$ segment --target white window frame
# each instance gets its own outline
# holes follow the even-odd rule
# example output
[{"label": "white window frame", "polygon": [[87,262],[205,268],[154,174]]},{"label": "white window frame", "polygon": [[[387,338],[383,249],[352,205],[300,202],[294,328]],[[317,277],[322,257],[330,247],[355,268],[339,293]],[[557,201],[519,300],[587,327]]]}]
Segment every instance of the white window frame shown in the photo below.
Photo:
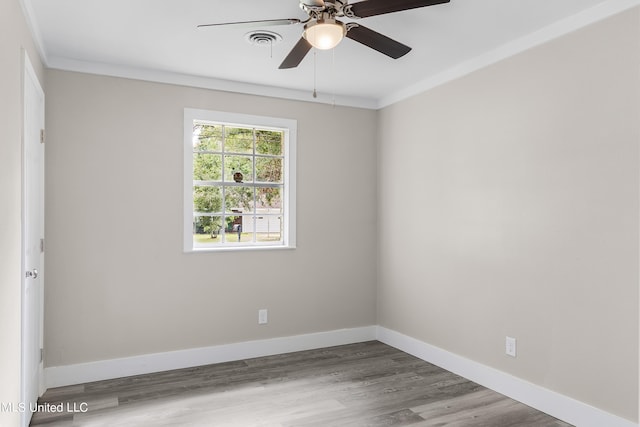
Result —
[{"label": "white window frame", "polygon": [[[185,253],[266,249],[270,250],[277,249],[296,248],[296,204],[295,200],[296,190],[296,150],[297,120],[290,119],[188,108],[184,108],[184,115],[184,203],[184,227],[183,232]],[[229,126],[265,128],[282,130],[285,136],[284,151],[283,209],[283,240],[277,244],[249,243],[241,245],[232,244],[213,247],[194,247],[193,239],[193,126],[194,121],[208,121]]]}]

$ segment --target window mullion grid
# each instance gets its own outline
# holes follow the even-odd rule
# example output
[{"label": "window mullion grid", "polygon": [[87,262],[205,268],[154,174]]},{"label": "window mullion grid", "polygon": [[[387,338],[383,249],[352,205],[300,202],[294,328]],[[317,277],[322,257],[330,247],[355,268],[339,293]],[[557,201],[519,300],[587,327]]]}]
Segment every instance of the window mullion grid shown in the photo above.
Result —
[{"label": "window mullion grid", "polygon": [[221,164],[222,200],[221,208],[222,214],[222,224],[221,243],[224,245],[226,242],[226,196],[225,173],[225,160],[226,138],[226,126],[221,124],[222,131]]},{"label": "window mullion grid", "polygon": [[[218,212],[199,212],[195,214],[204,217],[221,217],[222,221],[220,236],[220,244],[232,243],[227,240],[227,218],[234,214],[227,210],[227,198],[230,197],[229,187],[237,187],[246,186],[251,188],[253,205],[248,213],[239,214],[247,219],[252,218],[253,226],[251,236],[252,245],[266,243],[257,240],[258,231],[257,222],[259,217],[257,213],[261,197],[257,190],[279,189],[282,206],[273,214],[270,207],[264,206],[265,210],[263,214],[267,222],[267,227],[271,226],[271,218],[279,217],[279,226],[277,226],[281,241],[286,241],[288,231],[284,227],[288,213],[285,206],[288,199],[286,194],[287,180],[287,152],[288,148],[287,135],[284,131],[280,136],[283,147],[282,154],[258,153],[257,144],[259,137],[258,128],[251,126],[252,134],[251,161],[252,165],[252,183],[237,183],[232,181],[226,182],[226,165],[225,158],[228,154],[241,156],[247,152],[241,152],[227,151],[226,138],[229,125],[218,122],[217,124],[221,127],[221,149],[217,150],[203,150],[200,154],[220,155],[222,159],[220,169],[222,175],[220,181],[214,180],[192,180],[194,191],[196,186],[213,187],[219,187],[222,207]],[[263,182],[257,182],[257,158],[265,159],[281,159],[281,179],[277,182],[273,182],[268,178]],[[268,160],[264,163],[269,164]]]},{"label": "window mullion grid", "polygon": [[256,244],[257,238],[256,231],[257,209],[257,202],[256,197],[257,189],[255,185],[257,181],[256,162],[256,147],[257,139],[256,135],[257,133],[256,128],[253,128],[252,137],[253,135],[252,152],[252,169],[253,177],[252,175],[253,191],[253,200],[252,219],[253,225],[252,242]]},{"label": "window mullion grid", "polygon": [[290,158],[288,155],[289,145],[289,132],[282,132],[281,137],[282,150],[281,151],[282,164],[281,189],[281,213],[280,220],[281,224],[282,240],[285,243],[288,239],[288,230],[282,225],[288,223],[287,215],[289,214],[289,208],[285,209],[289,201],[287,193],[288,189],[284,187],[287,185],[288,162]]}]

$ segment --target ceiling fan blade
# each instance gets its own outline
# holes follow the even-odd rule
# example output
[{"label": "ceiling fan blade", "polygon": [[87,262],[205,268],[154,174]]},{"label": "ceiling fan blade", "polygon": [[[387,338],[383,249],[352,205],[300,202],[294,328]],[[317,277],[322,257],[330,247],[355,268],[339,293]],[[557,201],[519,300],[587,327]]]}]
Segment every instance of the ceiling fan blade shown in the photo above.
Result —
[{"label": "ceiling fan blade", "polygon": [[363,18],[378,15],[412,9],[430,6],[449,2],[451,0],[399,0],[395,1],[385,0],[364,0],[350,5],[350,11],[357,17]]},{"label": "ceiling fan blade", "polygon": [[294,68],[298,66],[312,47],[310,43],[305,39],[301,38],[294,47],[279,67],[279,69],[285,69]]},{"label": "ceiling fan blade", "polygon": [[283,19],[261,20],[249,21],[231,22],[221,23],[203,24],[197,25],[197,28],[203,28],[221,26],[251,27],[262,26],[273,26],[286,25],[297,24],[303,22],[299,19],[295,18],[290,18],[288,19]]},{"label": "ceiling fan blade", "polygon": [[405,45],[359,24],[358,25],[350,28],[345,36],[351,39],[369,47],[394,59],[398,59],[408,53],[411,49],[410,47]]}]

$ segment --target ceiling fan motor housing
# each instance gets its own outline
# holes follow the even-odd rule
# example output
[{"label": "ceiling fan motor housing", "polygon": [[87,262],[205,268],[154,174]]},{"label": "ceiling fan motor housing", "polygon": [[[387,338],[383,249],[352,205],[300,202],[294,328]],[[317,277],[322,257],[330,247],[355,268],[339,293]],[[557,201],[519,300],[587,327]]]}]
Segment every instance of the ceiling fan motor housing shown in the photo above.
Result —
[{"label": "ceiling fan motor housing", "polygon": [[309,14],[327,12],[333,12],[332,15],[339,14],[343,6],[343,2],[339,1],[335,1],[309,0],[300,0],[300,8]]}]

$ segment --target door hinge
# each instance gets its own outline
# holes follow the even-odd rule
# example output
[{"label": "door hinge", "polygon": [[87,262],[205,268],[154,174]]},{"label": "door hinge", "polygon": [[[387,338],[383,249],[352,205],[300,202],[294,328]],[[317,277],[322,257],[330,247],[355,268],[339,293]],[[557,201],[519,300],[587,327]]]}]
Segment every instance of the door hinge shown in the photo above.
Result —
[{"label": "door hinge", "polygon": [[45,243],[44,242],[44,238],[41,238],[40,241],[40,252],[43,253],[44,253],[44,247]]},{"label": "door hinge", "polygon": [[41,129],[40,134],[40,143],[44,143],[45,141],[45,130],[43,129]]},{"label": "door hinge", "polygon": [[42,348],[40,348],[40,363],[42,363],[44,359],[44,349]]}]

